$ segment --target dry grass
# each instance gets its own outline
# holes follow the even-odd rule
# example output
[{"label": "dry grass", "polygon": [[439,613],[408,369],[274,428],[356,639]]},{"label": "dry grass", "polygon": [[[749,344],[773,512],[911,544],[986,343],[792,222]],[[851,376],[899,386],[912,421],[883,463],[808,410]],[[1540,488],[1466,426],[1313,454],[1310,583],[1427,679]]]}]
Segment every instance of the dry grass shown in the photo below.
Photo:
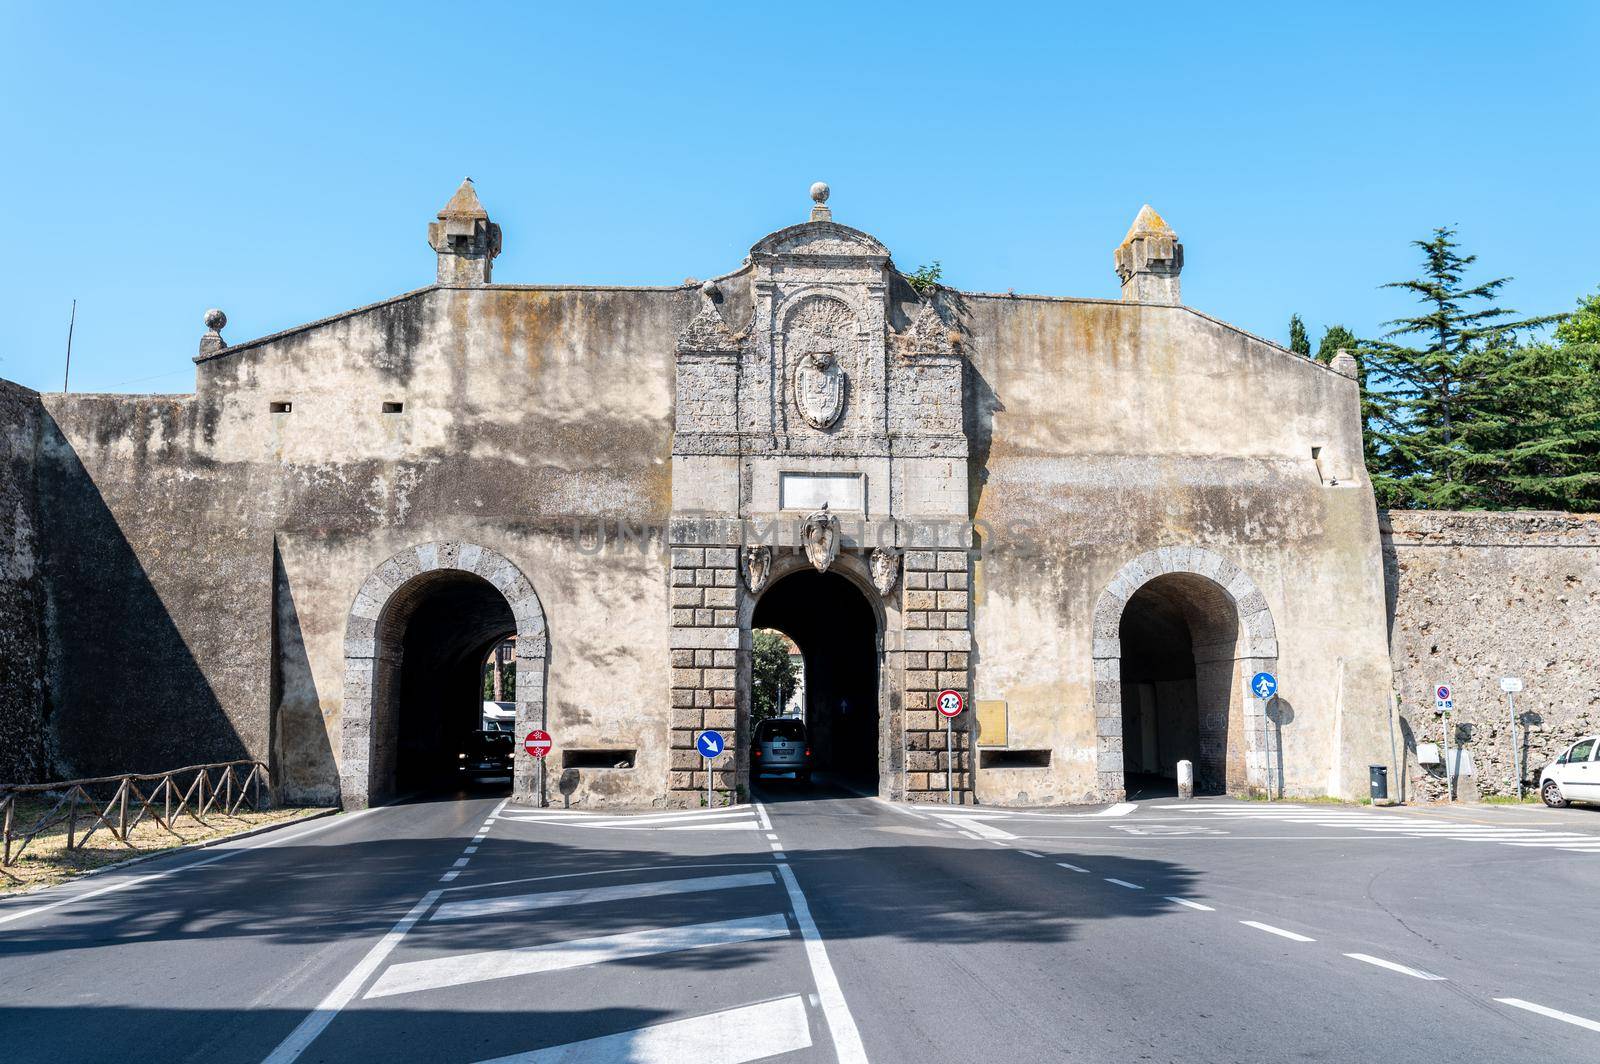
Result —
[{"label": "dry grass", "polygon": [[[286,822],[320,810],[302,807],[286,807],[257,812],[242,807],[234,816],[211,811],[203,824],[187,814],[175,819],[171,833],[148,816],[130,832],[130,845],[125,845],[103,826],[93,834],[85,847],[81,840],[95,814],[80,808],[77,835],[80,845],[69,852],[66,848],[67,824],[61,823],[35,837],[12,865],[0,867],[0,895],[56,884],[130,858],[231,835],[270,824]],[[13,817],[13,831],[19,833],[31,826],[55,804],[54,799],[41,800],[30,797],[19,798]]]}]

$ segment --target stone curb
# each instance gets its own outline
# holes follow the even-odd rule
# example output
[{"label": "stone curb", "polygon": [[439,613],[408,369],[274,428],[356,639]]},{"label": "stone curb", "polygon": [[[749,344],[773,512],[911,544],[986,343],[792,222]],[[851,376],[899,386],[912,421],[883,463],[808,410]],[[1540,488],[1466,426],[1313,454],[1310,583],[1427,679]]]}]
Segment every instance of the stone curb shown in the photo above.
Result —
[{"label": "stone curb", "polygon": [[58,882],[42,884],[21,890],[0,893],[0,901],[26,896],[84,880],[96,875],[157,859],[179,855],[212,847],[227,842],[245,839],[279,829],[327,817],[342,812],[339,807],[318,810],[292,819],[247,829],[236,833],[142,854],[117,862],[89,870]]}]

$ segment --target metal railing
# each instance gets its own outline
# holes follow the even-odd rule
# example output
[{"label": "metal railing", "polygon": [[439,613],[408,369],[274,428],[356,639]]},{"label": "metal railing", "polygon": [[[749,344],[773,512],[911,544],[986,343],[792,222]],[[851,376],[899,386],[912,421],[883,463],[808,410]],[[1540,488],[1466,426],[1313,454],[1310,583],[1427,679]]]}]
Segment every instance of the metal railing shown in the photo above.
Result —
[{"label": "metal railing", "polygon": [[[38,835],[65,822],[67,851],[83,848],[101,827],[131,849],[136,849],[128,835],[147,817],[173,835],[183,838],[171,825],[184,814],[209,828],[208,816],[234,817],[245,804],[258,812],[271,804],[271,784],[266,763],[250,759],[185,767],[155,774],[131,774],[28,785],[0,784],[0,819],[3,823],[3,850],[0,854],[0,867],[11,867]],[[57,798],[54,804],[25,827],[16,824],[19,798],[31,795]],[[185,785],[182,777],[192,774]]]}]

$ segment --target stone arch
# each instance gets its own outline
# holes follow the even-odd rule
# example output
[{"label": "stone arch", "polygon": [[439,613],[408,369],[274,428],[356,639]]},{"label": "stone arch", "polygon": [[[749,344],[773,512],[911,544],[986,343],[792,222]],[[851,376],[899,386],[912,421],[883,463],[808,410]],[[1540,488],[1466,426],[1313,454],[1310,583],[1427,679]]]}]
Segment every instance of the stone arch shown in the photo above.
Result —
[{"label": "stone arch", "polygon": [[[408,547],[383,562],[367,577],[354,599],[347,618],[344,648],[345,672],[340,731],[340,791],[345,808],[363,808],[384,797],[393,775],[395,721],[387,720],[397,696],[398,638],[418,601],[445,580],[459,578],[481,580],[503,596],[517,633],[516,692],[518,731],[543,725],[547,676],[548,638],[544,611],[531,582],[512,561],[488,547],[460,541],[436,541]],[[514,793],[520,801],[530,799],[533,776],[525,758],[517,758]]]},{"label": "stone arch", "polygon": [[[897,801],[905,798],[906,745],[905,730],[904,638],[903,619],[899,604],[903,573],[887,598],[875,588],[867,553],[856,547],[843,547],[828,571],[841,577],[859,593],[872,613],[876,628],[878,668],[877,714],[879,761],[878,794]],[[759,594],[741,593],[738,616],[741,641],[739,684],[739,734],[749,735],[750,650],[756,607],[762,598],[788,576],[814,569],[810,561],[799,547],[774,547],[770,575]],[[739,578],[744,589],[743,565],[741,561]],[[743,764],[740,771],[748,772],[748,764]]]},{"label": "stone arch", "polygon": [[1103,800],[1120,800],[1125,797],[1121,625],[1129,600],[1142,588],[1161,577],[1176,576],[1192,578],[1173,582],[1190,618],[1196,661],[1231,661],[1233,706],[1243,710],[1246,776],[1250,787],[1262,786],[1267,780],[1265,713],[1260,700],[1249,697],[1244,681],[1256,671],[1276,671],[1278,648],[1275,625],[1264,595],[1245,571],[1221,556],[1199,547],[1163,547],[1143,553],[1126,564],[1108,584],[1096,603],[1093,615],[1093,693],[1097,743],[1098,790]]}]

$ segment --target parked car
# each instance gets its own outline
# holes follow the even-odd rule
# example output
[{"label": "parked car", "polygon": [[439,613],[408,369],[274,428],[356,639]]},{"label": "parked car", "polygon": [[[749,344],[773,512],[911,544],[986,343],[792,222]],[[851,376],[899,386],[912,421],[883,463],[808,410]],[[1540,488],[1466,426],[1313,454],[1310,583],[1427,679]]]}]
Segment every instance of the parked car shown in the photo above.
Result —
[{"label": "parked car", "polygon": [[1589,802],[1600,802],[1600,736],[1590,736],[1579,740],[1543,769],[1540,776],[1540,794],[1546,805],[1552,807],[1563,807],[1574,801]]},{"label": "parked car", "polygon": [[775,776],[791,776],[800,782],[809,782],[811,777],[811,751],[804,722],[797,718],[781,717],[760,721],[755,727],[752,745],[751,772],[757,778]]},{"label": "parked car", "polygon": [[514,753],[513,735],[508,732],[482,730],[469,732],[458,748],[456,760],[456,776],[462,778],[507,777],[513,775]]}]

